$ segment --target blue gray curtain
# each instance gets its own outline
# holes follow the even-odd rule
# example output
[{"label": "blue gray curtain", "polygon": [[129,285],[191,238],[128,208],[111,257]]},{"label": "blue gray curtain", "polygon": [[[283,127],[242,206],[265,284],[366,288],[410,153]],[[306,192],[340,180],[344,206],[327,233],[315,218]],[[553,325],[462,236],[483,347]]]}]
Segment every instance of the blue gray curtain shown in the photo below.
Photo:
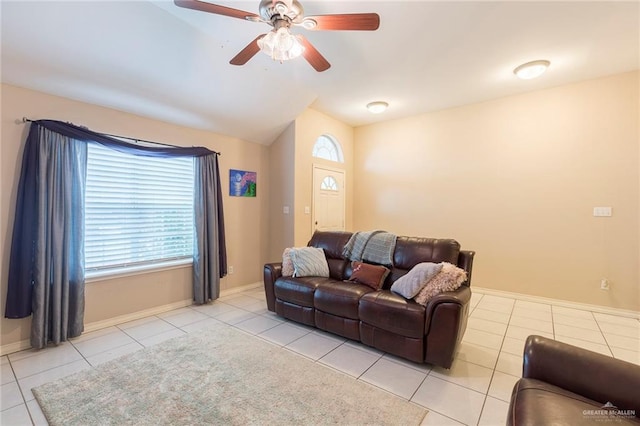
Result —
[{"label": "blue gray curtain", "polygon": [[195,226],[193,272],[194,302],[201,304],[219,298],[219,279],[227,273],[225,240],[224,231],[224,220],[220,206],[222,205],[222,194],[219,175],[218,159],[216,155],[196,157],[194,170],[195,180],[194,184],[195,216]]},{"label": "blue gray curtain", "polygon": [[[31,130],[26,146],[19,186],[18,201],[24,208],[16,212],[15,226],[21,230],[13,234],[9,276],[9,283],[24,282],[27,288],[19,288],[21,299],[14,308],[32,311],[31,345],[35,348],[42,348],[50,341],[57,344],[71,337],[79,335],[83,330],[84,300],[84,188],[86,177],[86,166],[87,150],[86,144],[40,127]],[[14,309],[8,309],[7,316],[14,317]],[[21,267],[27,262],[32,266],[27,268]]]},{"label": "blue gray curtain", "polygon": [[226,275],[227,265],[222,201],[217,154],[205,148],[150,147],[131,144],[72,124],[51,120],[32,121],[24,152],[17,196],[8,277],[9,281],[5,310],[5,318],[22,318],[32,315],[31,345],[40,349],[50,342],[56,344],[80,334],[83,330],[84,302],[84,204],[87,143],[91,142],[134,155],[160,157],[183,156],[195,157],[195,170],[196,194],[194,207],[196,216],[194,258],[194,301],[201,303],[217,298],[219,291],[219,279]]}]

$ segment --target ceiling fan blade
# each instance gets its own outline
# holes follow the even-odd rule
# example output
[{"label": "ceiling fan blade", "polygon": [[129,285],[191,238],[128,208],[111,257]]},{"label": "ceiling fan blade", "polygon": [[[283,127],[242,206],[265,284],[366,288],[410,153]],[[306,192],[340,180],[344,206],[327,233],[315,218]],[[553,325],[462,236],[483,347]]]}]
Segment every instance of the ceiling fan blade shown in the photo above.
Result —
[{"label": "ceiling fan blade", "polygon": [[245,20],[249,19],[256,20],[261,20],[258,15],[248,12],[219,5],[209,3],[197,0],[174,0],[175,5],[185,8],[226,16],[237,18]]},{"label": "ceiling fan blade", "polygon": [[260,51],[257,41],[261,38],[265,36],[265,33],[257,37],[251,42],[233,58],[231,59],[230,64],[235,65],[244,65],[254,56]]},{"label": "ceiling fan blade", "polygon": [[[380,19],[379,14],[373,13],[357,13],[355,14],[338,14],[326,15],[306,16],[302,22],[303,27],[312,30],[354,30],[371,31],[379,29]],[[315,21],[315,25],[311,24]]]},{"label": "ceiling fan blade", "polygon": [[316,71],[321,72],[325,71],[330,68],[330,64],[319,52],[303,35],[299,35],[301,42],[305,49],[304,48],[303,56]]}]

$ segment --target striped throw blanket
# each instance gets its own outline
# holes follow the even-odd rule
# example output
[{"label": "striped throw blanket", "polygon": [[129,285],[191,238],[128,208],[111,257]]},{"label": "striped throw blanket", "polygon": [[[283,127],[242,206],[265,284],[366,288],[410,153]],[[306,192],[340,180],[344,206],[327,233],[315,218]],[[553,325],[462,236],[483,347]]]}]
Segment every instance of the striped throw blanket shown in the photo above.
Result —
[{"label": "striped throw blanket", "polygon": [[355,232],[348,241],[343,250],[343,256],[348,259],[354,261],[362,261],[390,266],[393,265],[393,255],[395,248],[397,236],[382,230],[374,230],[376,231],[359,232]]}]

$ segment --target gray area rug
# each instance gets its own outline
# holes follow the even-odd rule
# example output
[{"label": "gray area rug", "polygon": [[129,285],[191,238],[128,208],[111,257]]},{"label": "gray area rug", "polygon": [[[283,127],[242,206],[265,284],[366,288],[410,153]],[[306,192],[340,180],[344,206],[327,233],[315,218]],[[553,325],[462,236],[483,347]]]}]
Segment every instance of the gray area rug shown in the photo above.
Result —
[{"label": "gray area rug", "polygon": [[243,425],[254,424],[267,425],[368,424],[419,425],[427,413],[425,409],[366,383],[358,381],[334,370],[227,326],[204,330],[139,351],[57,381],[34,388],[34,393],[50,425],[205,425]]}]

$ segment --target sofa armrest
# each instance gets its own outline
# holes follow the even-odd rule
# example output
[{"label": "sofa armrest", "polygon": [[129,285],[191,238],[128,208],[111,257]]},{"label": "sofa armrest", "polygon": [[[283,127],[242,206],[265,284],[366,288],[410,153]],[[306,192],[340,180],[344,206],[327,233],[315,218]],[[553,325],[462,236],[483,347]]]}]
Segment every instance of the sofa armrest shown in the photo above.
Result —
[{"label": "sofa armrest", "polygon": [[456,290],[441,293],[430,299],[426,306],[425,317],[425,362],[442,366],[450,369],[459,344],[466,329],[468,318],[471,295],[470,287],[463,286]]},{"label": "sofa armrest", "polygon": [[523,370],[523,377],[540,380],[601,403],[610,402],[621,410],[635,410],[636,416],[640,416],[640,366],[574,346],[536,335],[528,336],[524,349]]},{"label": "sofa armrest", "polygon": [[471,291],[468,287],[462,286],[456,290],[452,291],[448,291],[440,293],[431,298],[427,303],[426,308],[426,312],[427,316],[438,304],[443,303],[457,303],[461,305],[464,305],[470,302],[471,296]]},{"label": "sofa armrest", "polygon": [[266,299],[268,310],[275,312],[275,295],[274,286],[275,282],[278,278],[282,276],[282,263],[280,262],[278,263],[270,263],[264,265],[263,279]]},{"label": "sofa armrest", "polygon": [[467,272],[467,280],[462,284],[465,286],[470,286],[472,274],[473,265],[473,261],[476,253],[474,251],[462,250],[459,253],[457,266],[463,269]]},{"label": "sofa armrest", "polygon": [[[429,333],[432,320],[439,306],[444,304],[452,306],[459,306],[462,311],[464,307],[469,304],[471,297],[471,292],[470,287],[462,286],[454,291],[443,292],[435,296],[428,301],[426,305],[425,320],[425,333]],[[466,328],[467,317],[463,318],[465,327]]]}]

